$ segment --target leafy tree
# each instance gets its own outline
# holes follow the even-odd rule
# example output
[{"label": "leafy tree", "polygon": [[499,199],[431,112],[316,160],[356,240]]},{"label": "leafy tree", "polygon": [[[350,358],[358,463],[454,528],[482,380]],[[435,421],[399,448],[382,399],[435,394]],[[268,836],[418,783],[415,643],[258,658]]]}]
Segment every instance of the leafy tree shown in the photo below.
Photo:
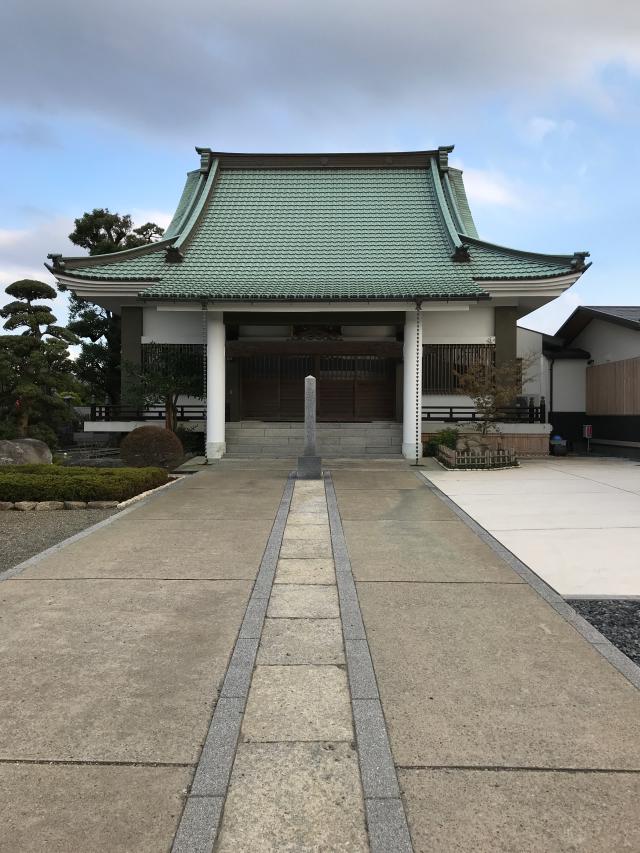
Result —
[{"label": "leafy tree", "polygon": [[136,370],[132,365],[124,365],[131,377],[131,394],[145,405],[163,404],[165,408],[165,427],[175,432],[177,427],[177,400],[181,395],[201,398],[203,393],[203,354],[199,348],[184,348],[179,346],[152,344],[146,346],[145,361],[142,370]]},{"label": "leafy tree", "polygon": [[473,428],[477,429],[483,436],[493,430],[498,431],[497,422],[504,419],[504,410],[513,406],[522,389],[522,377],[535,362],[535,355],[528,355],[521,358],[505,361],[499,364],[488,364],[481,362],[471,365],[463,371],[455,371],[460,391],[471,398],[477,411],[481,416],[480,420],[473,423]]},{"label": "leafy tree", "polygon": [[[56,325],[56,318],[52,313],[51,306],[34,301],[40,299],[50,300],[55,298],[57,292],[45,283],[36,280],[25,279],[14,282],[4,290],[9,295],[15,297],[15,301],[9,303],[0,309],[0,316],[6,319],[3,327],[11,332],[23,328],[22,335],[32,337],[39,341],[45,335],[69,343],[77,343],[78,339],[72,331]],[[39,328],[44,325],[44,329]]]},{"label": "leafy tree", "polygon": [[81,217],[74,220],[75,230],[68,236],[71,242],[88,250],[90,255],[100,255],[133,248],[154,242],[164,234],[164,230],[154,223],[149,222],[137,228],[133,228],[131,215],[121,215],[117,213],[111,213],[108,208],[94,208],[91,212],[87,212]]},{"label": "leafy tree", "polygon": [[[71,294],[69,329],[83,339],[81,352],[76,362],[76,374],[90,389],[95,398],[116,404],[120,401],[121,345],[121,330],[120,317],[111,311],[84,301]],[[69,236],[71,242],[88,250],[90,255],[101,255],[137,247],[153,242],[162,237],[164,230],[152,221],[134,229],[131,216],[112,213],[107,208],[96,208],[75,220],[75,229]]]},{"label": "leafy tree", "polygon": [[78,392],[78,387],[72,373],[73,363],[69,357],[68,344],[78,342],[76,336],[69,330],[56,325],[56,320],[49,305],[35,301],[55,298],[55,290],[44,283],[32,280],[20,280],[8,286],[5,292],[16,299],[0,309],[0,316],[6,318],[4,328],[10,331],[24,330],[17,334],[0,336],[0,420],[3,434],[44,438],[49,443],[55,443],[55,428],[71,417],[71,412],[61,394]]}]

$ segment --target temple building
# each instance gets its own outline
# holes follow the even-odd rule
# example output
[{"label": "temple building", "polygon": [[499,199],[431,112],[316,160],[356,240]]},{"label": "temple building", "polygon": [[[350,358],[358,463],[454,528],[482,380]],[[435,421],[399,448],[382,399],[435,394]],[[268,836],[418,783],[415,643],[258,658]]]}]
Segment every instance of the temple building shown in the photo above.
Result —
[{"label": "temple building", "polygon": [[[160,242],[103,256],[66,257],[51,254],[49,268],[60,283],[81,298],[100,305],[122,316],[122,359],[143,367],[151,347],[179,347],[203,354],[203,399],[184,400],[183,414],[206,431],[206,456],[221,458],[243,424],[291,425],[302,418],[304,376],[314,374],[317,380],[319,421],[332,425],[371,424],[374,434],[399,437],[367,445],[366,452],[396,451],[414,459],[426,426],[453,421],[468,408],[457,389],[457,374],[479,360],[500,362],[517,358],[517,320],[565,292],[587,268],[585,252],[552,256],[502,247],[478,238],[460,171],[449,165],[450,146],[431,151],[351,154],[233,154],[198,148],[200,167],[189,173],[175,215]],[[536,393],[528,403],[536,413],[517,426],[546,445],[548,428]],[[146,416],[100,409],[109,422],[86,426],[125,432]],[[253,430],[257,444],[270,430]]]}]

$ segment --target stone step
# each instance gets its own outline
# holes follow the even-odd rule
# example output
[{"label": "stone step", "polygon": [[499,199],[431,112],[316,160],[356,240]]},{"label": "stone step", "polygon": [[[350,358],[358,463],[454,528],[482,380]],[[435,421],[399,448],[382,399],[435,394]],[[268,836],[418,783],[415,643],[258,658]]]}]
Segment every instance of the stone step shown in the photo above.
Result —
[{"label": "stone step", "polygon": [[[321,434],[317,436],[318,447],[329,446],[358,447],[379,446],[394,444],[401,442],[401,436],[388,433],[372,433],[363,436],[357,435],[343,435],[345,436]],[[226,441],[228,447],[261,444],[267,446],[276,446],[282,444],[301,445],[305,442],[303,436],[293,436],[286,434],[281,436],[270,435],[266,436],[243,435],[237,436],[227,436]]]}]

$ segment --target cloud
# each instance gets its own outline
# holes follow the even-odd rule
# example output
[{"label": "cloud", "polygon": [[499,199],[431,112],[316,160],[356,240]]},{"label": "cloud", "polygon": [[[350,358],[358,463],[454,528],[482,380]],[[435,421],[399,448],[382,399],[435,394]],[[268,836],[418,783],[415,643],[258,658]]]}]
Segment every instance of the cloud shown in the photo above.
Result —
[{"label": "cloud", "polygon": [[131,212],[132,219],[135,227],[138,227],[149,222],[153,222],[166,230],[172,218],[173,214],[165,211],[154,209],[147,209],[133,208]]},{"label": "cloud", "polygon": [[461,109],[479,111],[485,98],[503,96],[519,103],[563,92],[577,95],[595,104],[606,101],[604,69],[616,63],[634,75],[640,70],[640,5],[634,0],[617,0],[614,14],[603,14],[601,5],[583,0],[538,0],[535,4],[496,0],[465,4],[458,15],[436,0],[275,0],[184,0],[179,5],[167,0],[112,0],[108,8],[77,0],[5,0],[0,11],[0,80],[8,81],[1,93],[3,104],[30,111],[32,116],[70,116],[182,140],[187,139],[216,147],[255,137],[257,127],[263,140],[276,141],[283,130],[294,141],[301,128],[316,127],[316,140],[350,137],[350,127],[363,121],[383,134],[408,116],[457,115]]},{"label": "cloud", "polygon": [[0,145],[14,145],[24,148],[56,148],[61,147],[60,142],[49,125],[44,122],[35,119],[15,121],[4,127],[0,127]]},{"label": "cloud", "polygon": [[517,209],[522,209],[525,205],[522,193],[518,192],[515,186],[501,173],[494,171],[470,168],[464,168],[464,184],[471,204],[496,206]]},{"label": "cloud", "polygon": [[576,125],[572,120],[567,120],[559,121],[541,116],[536,116],[529,119],[524,128],[524,136],[527,141],[536,144],[540,144],[553,134],[557,134],[566,139],[572,134],[575,129]]}]

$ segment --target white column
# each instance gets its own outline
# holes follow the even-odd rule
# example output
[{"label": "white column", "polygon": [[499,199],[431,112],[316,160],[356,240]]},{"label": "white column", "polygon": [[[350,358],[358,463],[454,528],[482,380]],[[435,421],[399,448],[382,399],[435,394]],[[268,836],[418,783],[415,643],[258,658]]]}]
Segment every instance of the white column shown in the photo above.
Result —
[{"label": "white column", "polygon": [[[406,312],[404,329],[403,368],[404,379],[403,388],[403,437],[402,452],[404,457],[411,460],[416,460],[416,448],[422,457],[421,429],[422,379],[422,328],[418,329],[416,310]],[[419,424],[419,432],[417,433],[417,424]],[[418,444],[415,443],[418,436]]]},{"label": "white column", "polygon": [[225,332],[222,312],[208,312],[207,317],[207,409],[206,436],[206,455],[208,459],[219,459],[224,455],[226,447],[225,436]]}]

